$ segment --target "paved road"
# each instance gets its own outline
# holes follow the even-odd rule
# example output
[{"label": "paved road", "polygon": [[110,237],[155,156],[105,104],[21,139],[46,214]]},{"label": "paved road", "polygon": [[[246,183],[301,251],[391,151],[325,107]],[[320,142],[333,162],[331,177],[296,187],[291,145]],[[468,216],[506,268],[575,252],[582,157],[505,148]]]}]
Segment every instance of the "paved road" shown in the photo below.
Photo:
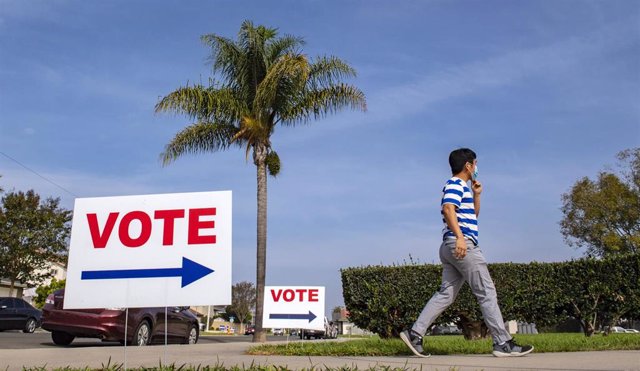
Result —
[{"label": "paved road", "polygon": [[209,342],[195,345],[180,345],[137,347],[125,347],[107,346],[75,347],[49,347],[37,349],[0,349],[0,371],[20,371],[23,367],[41,367],[45,365],[48,370],[59,367],[98,368],[110,361],[112,366],[126,364],[128,368],[144,366],[153,367],[159,364],[194,365],[222,365],[229,367],[236,365],[278,366],[296,370],[313,368],[318,369],[349,367],[353,369],[366,370],[372,368],[383,369],[387,367],[408,370],[432,371],[439,370],[473,371],[540,370],[640,370],[640,351],[616,351],[561,353],[533,353],[523,358],[496,358],[489,355],[455,356],[434,356],[428,359],[413,357],[328,357],[303,356],[293,357],[271,356],[246,356],[246,350],[253,344],[246,342],[224,343]]},{"label": "paved road", "polygon": [[[47,333],[26,334],[16,333],[0,333],[0,371],[20,371],[24,367],[44,367],[48,370],[59,367],[98,368],[107,363],[119,365],[126,364],[128,368],[144,366],[153,367],[159,364],[194,365],[222,365],[226,366],[269,365],[298,370],[302,369],[349,368],[364,370],[372,368],[383,369],[387,367],[408,370],[435,371],[450,370],[463,371],[550,370],[554,371],[567,370],[640,370],[640,351],[617,351],[554,353],[533,353],[523,358],[496,358],[489,355],[443,356],[433,356],[429,358],[405,357],[328,357],[302,356],[294,357],[272,356],[254,356],[246,355],[247,350],[252,344],[249,336],[219,337],[206,337],[196,345],[179,345],[136,347],[126,347],[96,342],[89,343],[79,342],[74,346],[66,347],[54,347],[47,338]],[[4,347],[12,339],[20,339],[34,348],[8,349]]]},{"label": "paved road", "polygon": [[[53,344],[49,331],[38,330],[32,334],[26,334],[19,331],[8,331],[0,332],[0,349],[27,349],[54,348],[59,347]],[[241,342],[250,343],[252,339],[252,336],[237,335],[239,336],[201,336],[199,340],[198,344],[225,343],[237,343]],[[94,347],[120,347],[121,345],[117,342],[103,342],[98,339],[90,339],[76,338],[69,347],[71,348]],[[267,341],[281,341],[286,338],[280,336],[269,336]],[[290,341],[299,340],[298,338],[291,338]]]}]

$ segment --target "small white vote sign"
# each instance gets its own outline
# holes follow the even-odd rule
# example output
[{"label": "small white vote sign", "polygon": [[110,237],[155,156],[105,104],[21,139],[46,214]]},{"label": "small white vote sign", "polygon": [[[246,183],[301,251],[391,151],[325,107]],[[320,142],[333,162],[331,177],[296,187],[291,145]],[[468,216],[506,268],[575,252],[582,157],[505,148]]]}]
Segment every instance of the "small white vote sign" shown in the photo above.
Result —
[{"label": "small white vote sign", "polygon": [[294,286],[266,286],[265,291],[263,321],[263,328],[298,328],[324,330],[325,302],[325,287],[315,286],[310,287]]},{"label": "small white vote sign", "polygon": [[231,304],[232,224],[232,191],[223,191],[92,198],[76,198],[73,217],[64,305],[65,309],[124,307],[147,307],[217,305]]}]

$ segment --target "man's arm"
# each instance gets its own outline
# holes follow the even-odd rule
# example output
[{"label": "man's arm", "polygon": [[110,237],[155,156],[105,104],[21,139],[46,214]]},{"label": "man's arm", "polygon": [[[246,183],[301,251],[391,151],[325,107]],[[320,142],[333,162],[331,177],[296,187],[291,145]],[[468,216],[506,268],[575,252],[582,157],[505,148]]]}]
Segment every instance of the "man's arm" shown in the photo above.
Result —
[{"label": "man's arm", "polygon": [[478,181],[476,180],[472,182],[472,191],[474,195],[474,208],[476,217],[478,217],[480,212],[480,206],[481,202],[480,200],[480,196],[482,192],[482,184]]},{"label": "man's arm", "polygon": [[449,228],[454,234],[456,237],[456,246],[454,254],[456,258],[461,259],[466,256],[467,248],[466,242],[459,226],[456,213],[456,205],[447,203],[443,205],[443,212],[445,220]]}]

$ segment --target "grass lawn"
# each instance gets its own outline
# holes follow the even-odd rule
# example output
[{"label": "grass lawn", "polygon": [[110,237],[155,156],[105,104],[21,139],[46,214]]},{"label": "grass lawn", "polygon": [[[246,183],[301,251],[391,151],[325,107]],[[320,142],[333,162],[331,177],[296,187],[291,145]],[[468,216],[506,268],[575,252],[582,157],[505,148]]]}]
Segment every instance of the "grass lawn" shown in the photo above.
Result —
[{"label": "grass lawn", "polygon": [[[247,354],[256,355],[325,356],[404,356],[412,354],[400,339],[380,339],[374,336],[373,338],[334,342],[318,342],[308,341],[277,345],[261,345],[250,348]],[[565,333],[551,333],[549,334],[525,335],[517,335],[516,340],[520,343],[533,345],[536,353],[553,352],[592,351],[609,350],[640,350],[640,334],[612,334],[608,336],[597,335],[587,338],[583,334]],[[492,351],[491,340],[467,341],[461,335],[453,336],[425,336],[424,347],[427,352],[436,355],[463,354],[488,354]]]}]

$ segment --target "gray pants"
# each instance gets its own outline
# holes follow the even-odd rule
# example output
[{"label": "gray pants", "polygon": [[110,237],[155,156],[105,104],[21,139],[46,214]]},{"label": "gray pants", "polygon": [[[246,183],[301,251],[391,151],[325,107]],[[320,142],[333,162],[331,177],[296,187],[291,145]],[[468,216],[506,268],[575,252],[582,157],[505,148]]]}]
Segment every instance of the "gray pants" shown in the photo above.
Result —
[{"label": "gray pants", "polygon": [[416,332],[423,335],[439,315],[453,303],[464,282],[468,282],[472,292],[477,297],[485,323],[490,330],[495,343],[502,343],[512,338],[506,329],[501,312],[498,305],[495,287],[488,270],[486,261],[479,246],[474,246],[471,241],[467,241],[467,255],[462,259],[456,259],[454,255],[455,247],[455,239],[446,239],[440,247],[439,254],[443,267],[442,284],[438,292],[433,295],[424,308],[412,328]]}]

